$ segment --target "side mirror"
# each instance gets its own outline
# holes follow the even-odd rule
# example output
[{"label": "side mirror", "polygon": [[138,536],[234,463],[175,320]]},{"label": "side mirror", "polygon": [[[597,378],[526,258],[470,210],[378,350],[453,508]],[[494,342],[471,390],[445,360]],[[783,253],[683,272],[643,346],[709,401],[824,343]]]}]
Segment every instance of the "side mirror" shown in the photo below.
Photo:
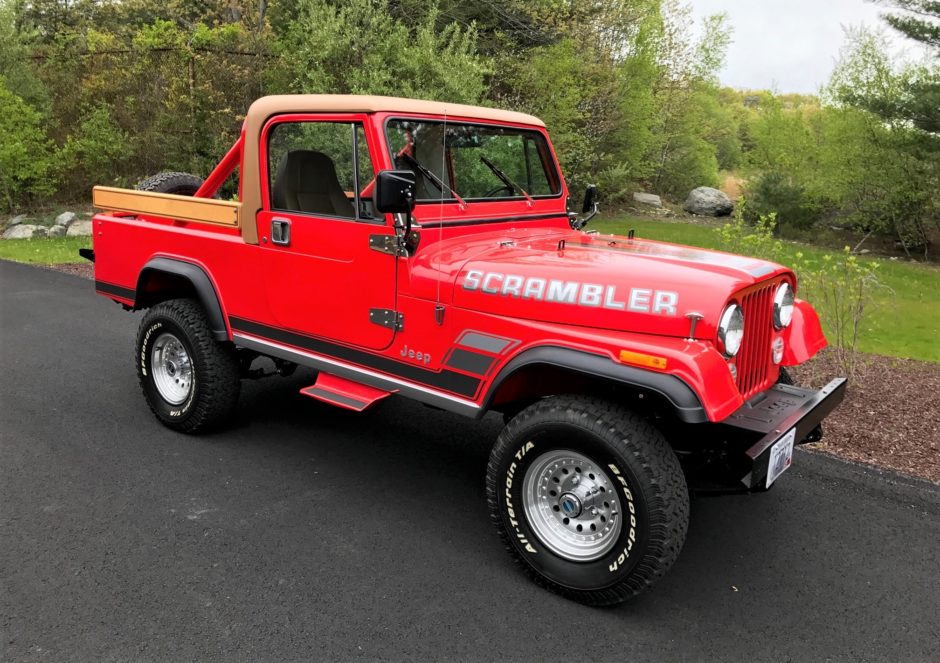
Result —
[{"label": "side mirror", "polygon": [[416,177],[414,172],[409,170],[384,170],[379,172],[376,178],[374,196],[374,206],[379,212],[395,214],[410,214],[415,207],[415,197]]},{"label": "side mirror", "polygon": [[583,204],[581,214],[569,213],[569,222],[571,227],[576,230],[582,230],[586,225],[599,211],[599,205],[597,202],[597,186],[592,184],[587,186]]},{"label": "side mirror", "polygon": [[597,197],[597,185],[591,184],[587,186],[585,193],[584,200],[581,212],[583,214],[587,214],[594,211]]}]

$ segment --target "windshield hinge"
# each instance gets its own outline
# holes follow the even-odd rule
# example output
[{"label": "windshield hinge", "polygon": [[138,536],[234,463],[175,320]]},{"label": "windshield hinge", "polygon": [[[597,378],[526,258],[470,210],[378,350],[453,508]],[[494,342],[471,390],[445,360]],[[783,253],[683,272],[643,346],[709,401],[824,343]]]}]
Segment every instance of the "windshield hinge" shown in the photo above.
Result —
[{"label": "windshield hinge", "polygon": [[373,308],[369,311],[370,322],[385,327],[398,331],[403,331],[404,315],[393,310]]},{"label": "windshield hinge", "polygon": [[369,243],[370,249],[395,256],[405,255],[405,251],[401,239],[398,235],[378,234],[373,234],[369,236]]}]

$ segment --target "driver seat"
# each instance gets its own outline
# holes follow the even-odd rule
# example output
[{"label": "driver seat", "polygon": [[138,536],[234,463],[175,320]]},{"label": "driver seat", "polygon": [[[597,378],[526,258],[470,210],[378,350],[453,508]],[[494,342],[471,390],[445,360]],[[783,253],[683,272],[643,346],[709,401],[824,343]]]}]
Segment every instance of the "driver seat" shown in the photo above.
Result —
[{"label": "driver seat", "polygon": [[338,180],[334,163],[325,153],[311,150],[293,150],[286,153],[281,160],[273,187],[273,205],[276,209],[302,212],[347,218],[355,218],[355,211]]}]

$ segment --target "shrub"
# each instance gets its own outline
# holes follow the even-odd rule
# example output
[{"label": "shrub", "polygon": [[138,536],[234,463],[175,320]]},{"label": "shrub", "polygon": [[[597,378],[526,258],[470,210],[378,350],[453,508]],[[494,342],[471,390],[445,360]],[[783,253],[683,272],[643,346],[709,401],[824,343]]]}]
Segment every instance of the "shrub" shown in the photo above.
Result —
[{"label": "shrub", "polygon": [[0,192],[7,207],[11,210],[37,196],[49,194],[55,190],[56,175],[54,146],[46,135],[40,114],[7,88],[4,79],[0,77]]},{"label": "shrub", "polygon": [[819,214],[811,205],[807,199],[805,190],[802,186],[791,181],[788,177],[776,172],[769,172],[761,175],[753,189],[749,191],[749,198],[754,219],[774,213],[780,225],[784,225],[803,230],[811,228],[819,218]]},{"label": "shrub", "polygon": [[[872,303],[874,290],[883,287],[877,275],[878,262],[860,260],[846,247],[842,252],[824,255],[819,259],[812,259],[797,251],[790,267],[796,272],[799,282],[799,295],[812,303],[819,315],[839,364],[846,375],[853,378],[858,361],[857,342],[862,322]],[[774,236],[776,214],[758,215],[753,225],[745,222],[746,206],[743,202],[736,209],[731,221],[716,229],[720,249],[730,252],[780,262],[786,254],[786,244]]]}]

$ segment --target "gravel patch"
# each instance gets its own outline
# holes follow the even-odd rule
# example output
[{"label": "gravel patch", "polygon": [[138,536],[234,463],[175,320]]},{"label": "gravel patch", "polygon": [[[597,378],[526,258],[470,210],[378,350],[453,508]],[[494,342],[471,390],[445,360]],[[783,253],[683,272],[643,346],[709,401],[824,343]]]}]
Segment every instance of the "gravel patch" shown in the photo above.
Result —
[{"label": "gravel patch", "polygon": [[81,263],[69,263],[59,264],[41,265],[42,267],[53,270],[79,276],[91,280],[94,278],[94,265],[89,262],[83,262]]}]

